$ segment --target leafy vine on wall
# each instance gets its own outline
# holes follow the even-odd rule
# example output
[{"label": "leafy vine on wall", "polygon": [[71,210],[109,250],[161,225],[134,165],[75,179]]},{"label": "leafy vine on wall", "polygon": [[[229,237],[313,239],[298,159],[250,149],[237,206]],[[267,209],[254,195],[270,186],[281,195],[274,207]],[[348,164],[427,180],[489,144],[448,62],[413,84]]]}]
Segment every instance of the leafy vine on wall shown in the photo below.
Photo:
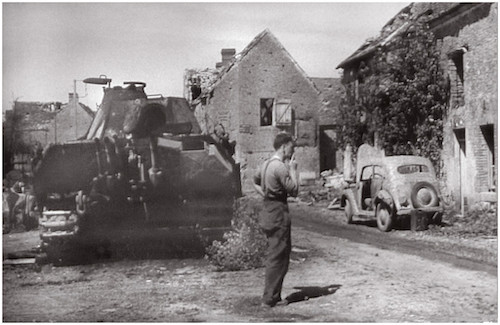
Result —
[{"label": "leafy vine on wall", "polygon": [[349,143],[355,148],[364,143],[374,144],[384,149],[387,155],[411,154],[427,157],[431,160],[439,175],[443,137],[443,122],[449,100],[449,82],[440,65],[440,54],[433,35],[425,23],[415,21],[406,30],[383,47],[378,47],[373,55],[365,62],[361,62],[357,71],[357,85],[353,83],[345,84],[346,90],[340,110],[340,118],[343,128],[339,146],[344,147]]}]

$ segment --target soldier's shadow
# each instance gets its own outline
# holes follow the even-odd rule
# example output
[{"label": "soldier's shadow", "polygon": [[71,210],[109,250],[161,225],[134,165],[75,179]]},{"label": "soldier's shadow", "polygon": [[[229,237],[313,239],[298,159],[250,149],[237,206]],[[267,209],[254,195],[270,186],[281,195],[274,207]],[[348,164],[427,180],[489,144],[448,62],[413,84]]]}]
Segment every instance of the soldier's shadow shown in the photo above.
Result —
[{"label": "soldier's shadow", "polygon": [[315,298],[328,295],[333,294],[341,287],[341,285],[336,284],[322,287],[315,286],[305,287],[294,287],[294,289],[298,289],[299,291],[293,293],[287,296],[286,299],[289,303],[293,303],[308,300],[311,298]]}]

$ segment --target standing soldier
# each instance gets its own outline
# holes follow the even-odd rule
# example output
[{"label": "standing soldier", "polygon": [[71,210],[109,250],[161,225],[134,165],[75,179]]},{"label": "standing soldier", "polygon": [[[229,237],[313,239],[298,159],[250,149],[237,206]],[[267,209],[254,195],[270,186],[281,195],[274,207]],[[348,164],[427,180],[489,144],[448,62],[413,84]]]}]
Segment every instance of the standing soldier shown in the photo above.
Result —
[{"label": "standing soldier", "polygon": [[281,291],[284,278],[288,270],[291,247],[291,221],[287,201],[287,196],[297,196],[298,191],[297,172],[297,165],[294,158],[294,142],[292,136],[287,133],[281,133],[276,136],[273,144],[275,151],[274,155],[264,163],[259,172],[254,177],[254,187],[263,197],[263,209],[259,218],[259,223],[267,237],[269,242],[265,265],[265,285],[263,297],[263,306],[273,307],[279,304],[287,304],[286,299],[281,301]]}]

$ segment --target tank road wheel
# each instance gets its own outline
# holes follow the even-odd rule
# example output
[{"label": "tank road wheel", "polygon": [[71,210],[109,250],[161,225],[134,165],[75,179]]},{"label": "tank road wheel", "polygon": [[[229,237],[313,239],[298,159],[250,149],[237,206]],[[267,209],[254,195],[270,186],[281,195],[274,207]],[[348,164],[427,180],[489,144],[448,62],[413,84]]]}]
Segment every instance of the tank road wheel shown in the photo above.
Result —
[{"label": "tank road wheel", "polygon": [[83,194],[83,192],[84,191],[80,190],[75,198],[76,208],[77,213],[81,215],[85,213],[86,211],[86,206],[87,196]]},{"label": "tank road wheel", "polygon": [[387,232],[391,230],[392,228],[393,221],[392,214],[389,207],[386,204],[380,203],[377,204],[376,212],[377,226],[379,230],[383,232]]},{"label": "tank road wheel", "polygon": [[353,218],[353,213],[352,206],[349,199],[346,199],[345,206],[344,205],[344,210],[346,218],[348,224],[352,224]]}]

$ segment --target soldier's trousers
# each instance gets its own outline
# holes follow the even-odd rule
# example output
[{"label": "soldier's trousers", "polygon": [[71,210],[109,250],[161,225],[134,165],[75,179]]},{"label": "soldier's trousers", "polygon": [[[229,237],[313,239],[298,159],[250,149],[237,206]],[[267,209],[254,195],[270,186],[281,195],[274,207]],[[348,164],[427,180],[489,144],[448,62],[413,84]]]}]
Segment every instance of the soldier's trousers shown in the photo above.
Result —
[{"label": "soldier's trousers", "polygon": [[288,214],[288,209],[285,203],[285,209],[277,209],[282,213],[286,213],[284,221],[280,227],[271,231],[265,231],[269,244],[266,257],[265,266],[265,285],[263,297],[263,302],[269,305],[274,305],[281,300],[281,293],[283,281],[288,269],[291,250],[291,225]]}]

